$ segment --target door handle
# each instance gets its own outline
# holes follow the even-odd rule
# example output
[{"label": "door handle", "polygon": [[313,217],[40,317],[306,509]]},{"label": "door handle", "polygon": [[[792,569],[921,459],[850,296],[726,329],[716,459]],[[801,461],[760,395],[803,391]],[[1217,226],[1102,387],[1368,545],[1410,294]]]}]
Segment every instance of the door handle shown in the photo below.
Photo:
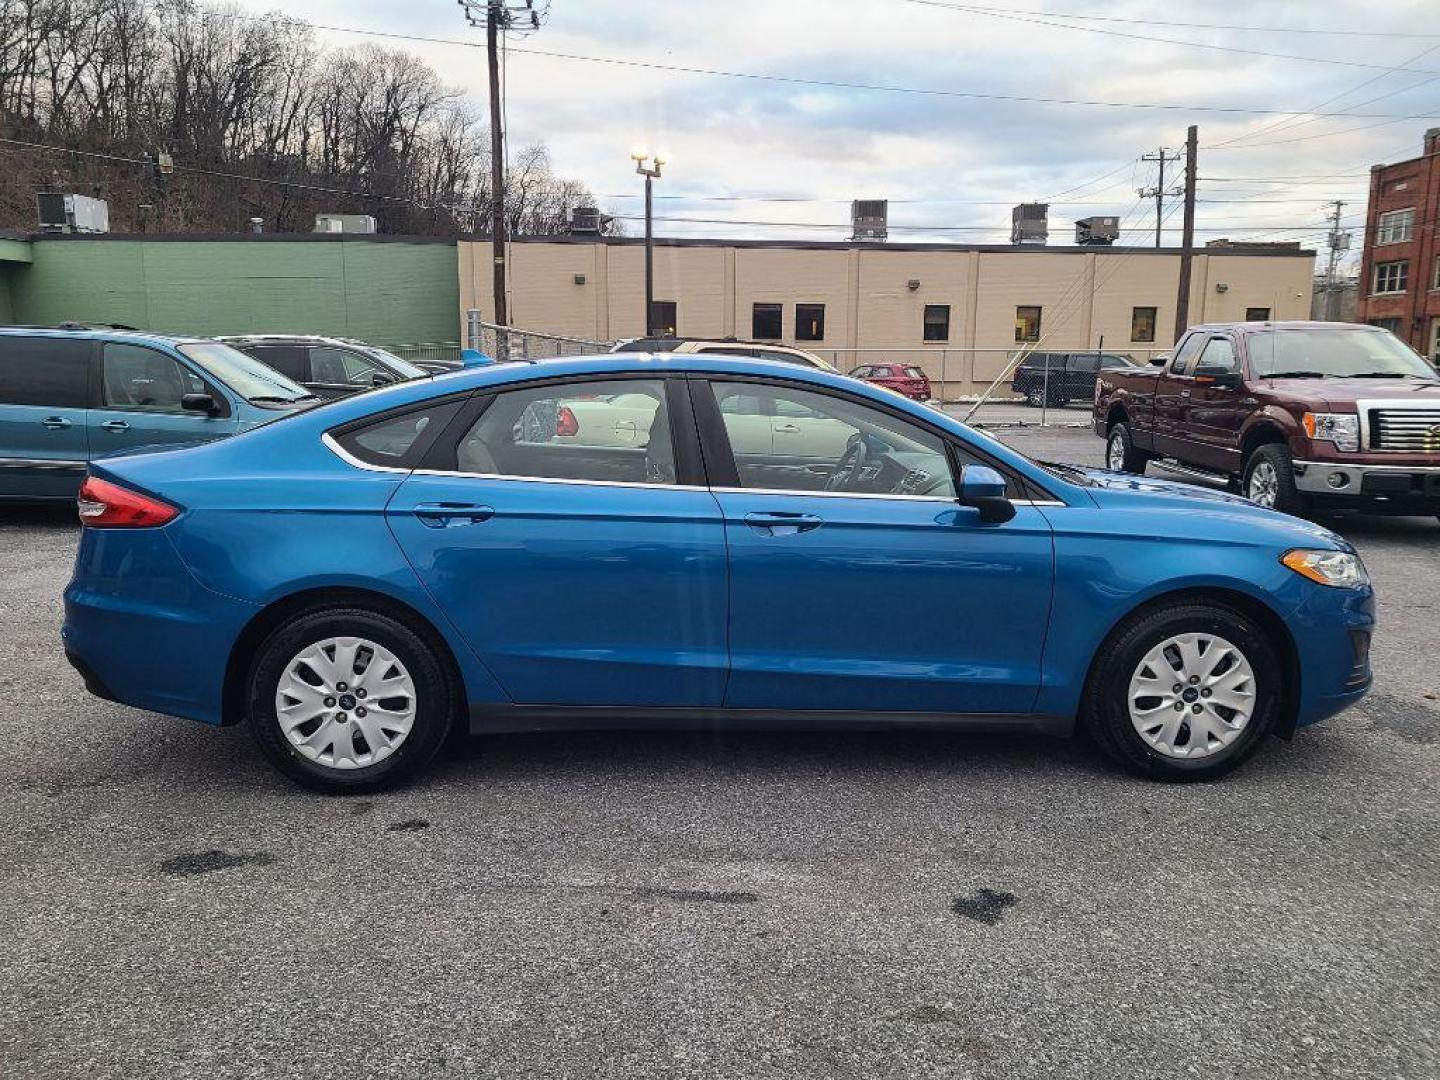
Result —
[{"label": "door handle", "polygon": [[753,512],[745,515],[744,520],[747,525],[764,535],[777,536],[789,536],[819,528],[823,523],[822,519],[814,515],[803,513],[777,512]]},{"label": "door handle", "polygon": [[45,418],[40,421],[41,425],[51,430],[63,430],[71,427],[72,423],[69,419],[58,416],[51,416]]},{"label": "door handle", "polygon": [[451,502],[418,503],[411,512],[425,525],[432,528],[443,528],[483,522],[493,517],[495,512],[493,507],[482,504]]},{"label": "door handle", "polygon": [[1182,390],[1180,396],[1183,398],[1191,398],[1191,392],[1188,388],[1184,390]]},{"label": "door handle", "polygon": [[786,434],[799,433],[800,429],[797,425],[788,423],[784,424],[775,424],[772,430],[777,433],[784,433]]},{"label": "door handle", "polygon": [[115,432],[122,432],[130,429],[130,424],[123,420],[109,420],[101,423],[100,427],[105,430]]}]

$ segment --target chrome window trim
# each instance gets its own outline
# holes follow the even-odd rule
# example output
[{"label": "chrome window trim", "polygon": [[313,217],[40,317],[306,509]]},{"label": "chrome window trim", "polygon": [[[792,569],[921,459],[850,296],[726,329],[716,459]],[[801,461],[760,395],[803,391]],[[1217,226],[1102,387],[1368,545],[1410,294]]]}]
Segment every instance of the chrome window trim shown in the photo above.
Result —
[{"label": "chrome window trim", "polygon": [[706,491],[711,489],[698,485],[684,485],[676,483],[664,483],[576,479],[559,477],[542,477],[506,474],[489,474],[457,470],[415,469],[412,475],[435,477],[453,477],[512,482],[522,482],[618,488],[630,488],[690,491]]},{"label": "chrome window trim", "polygon": [[953,496],[939,496],[881,493],[871,493],[793,489],[755,488],[735,487],[711,487],[711,491],[718,494],[763,495],[791,497],[816,497],[937,502],[949,504],[956,504],[958,500]]},{"label": "chrome window trim", "polygon": [[27,468],[60,471],[84,471],[87,467],[87,461],[66,459],[19,458],[8,457],[0,459],[0,468],[14,469]]},{"label": "chrome window trim", "polygon": [[329,432],[324,432],[321,437],[322,443],[344,462],[354,467],[368,471],[386,473],[410,474],[413,470],[403,467],[378,465],[367,462],[357,457],[345,449]]}]

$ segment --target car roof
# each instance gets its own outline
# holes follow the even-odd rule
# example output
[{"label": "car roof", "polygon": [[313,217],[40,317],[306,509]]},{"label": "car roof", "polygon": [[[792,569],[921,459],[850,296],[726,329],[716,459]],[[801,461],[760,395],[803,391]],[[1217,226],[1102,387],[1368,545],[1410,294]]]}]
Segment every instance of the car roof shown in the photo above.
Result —
[{"label": "car roof", "polygon": [[198,335],[185,335],[159,332],[91,327],[38,327],[14,325],[0,326],[0,335],[141,343],[174,345],[212,340]]},{"label": "car roof", "polygon": [[220,335],[216,339],[227,342],[264,343],[318,343],[340,345],[358,346],[364,344],[358,341],[325,335],[292,333],[265,333],[255,334]]},{"label": "car roof", "polygon": [[1345,331],[1384,332],[1382,328],[1366,324],[1307,320],[1282,320],[1278,321],[1241,321],[1208,323],[1191,326],[1188,330],[1211,331],[1238,331],[1244,333],[1252,333],[1271,330],[1328,330]]}]

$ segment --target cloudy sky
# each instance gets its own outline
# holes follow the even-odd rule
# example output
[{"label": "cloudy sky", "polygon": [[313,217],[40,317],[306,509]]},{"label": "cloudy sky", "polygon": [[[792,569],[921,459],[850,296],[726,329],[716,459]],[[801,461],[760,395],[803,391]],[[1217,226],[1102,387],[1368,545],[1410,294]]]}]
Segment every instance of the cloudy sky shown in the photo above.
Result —
[{"label": "cloudy sky", "polygon": [[[557,172],[583,180],[615,214],[634,215],[642,208],[629,151],[637,143],[669,151],[656,229],[664,235],[845,239],[851,198],[889,198],[893,239],[1005,242],[1014,201],[1049,199],[1053,241],[1068,238],[1072,219],[1094,213],[1121,214],[1133,242],[1153,241],[1154,207],[1135,192],[1156,182],[1156,165],[1137,160],[1163,146],[1180,150],[1188,123],[1200,125],[1200,235],[1323,242],[1325,202],[1344,198],[1346,223],[1361,221],[1370,163],[1416,156],[1425,128],[1440,125],[1440,33],[1431,0],[1223,3],[1182,0],[985,0],[982,8],[951,0],[553,0],[541,31],[512,41],[507,61],[510,144],[547,143]],[[286,13],[315,23],[484,43],[453,0],[292,0]],[[383,43],[420,53],[483,107],[486,87],[483,47],[393,40]],[[341,46],[368,39],[327,29],[320,40]],[[1165,238],[1179,242],[1178,204]]]}]

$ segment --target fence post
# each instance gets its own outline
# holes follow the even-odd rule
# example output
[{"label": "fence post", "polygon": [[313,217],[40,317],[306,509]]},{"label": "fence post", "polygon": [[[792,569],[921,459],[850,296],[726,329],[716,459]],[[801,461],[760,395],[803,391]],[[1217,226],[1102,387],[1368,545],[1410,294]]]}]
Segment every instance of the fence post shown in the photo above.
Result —
[{"label": "fence post", "polygon": [[939,404],[943,407],[946,400],[948,347],[942,350],[940,376]]}]

